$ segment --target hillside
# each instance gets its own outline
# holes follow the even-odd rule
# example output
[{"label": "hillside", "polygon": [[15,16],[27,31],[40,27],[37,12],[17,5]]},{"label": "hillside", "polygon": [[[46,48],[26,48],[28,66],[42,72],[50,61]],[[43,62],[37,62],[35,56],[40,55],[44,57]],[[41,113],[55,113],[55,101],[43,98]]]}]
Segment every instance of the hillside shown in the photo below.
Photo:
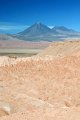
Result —
[{"label": "hillside", "polygon": [[[48,56],[43,55],[41,52],[42,56],[36,56],[24,58],[16,58],[4,57],[0,57],[0,89],[1,93],[0,94],[0,119],[3,120],[28,120],[54,120],[52,119],[59,120],[80,120],[80,45],[80,41],[69,41],[67,42],[51,43],[51,47],[47,48]],[[62,57],[59,56],[56,51],[57,49],[60,51],[59,55],[62,55]],[[71,47],[71,52],[69,55],[69,51]],[[54,45],[56,46],[54,50]],[[52,52],[55,51],[55,54]],[[51,51],[48,50],[53,50]],[[64,55],[63,53],[64,50]]]},{"label": "hillside", "polygon": [[11,49],[9,48],[14,49],[22,48],[21,49],[23,48],[24,50],[24,48],[29,49],[33,48],[31,49],[35,48],[39,48],[40,49],[45,48],[49,46],[50,42],[46,41],[39,41],[33,42],[35,41],[30,41],[26,40],[28,41],[21,40],[17,38],[12,36],[13,35],[1,34],[0,35],[0,49]]},{"label": "hillside", "polygon": [[6,40],[12,40],[10,41],[14,40],[18,40],[20,39],[14,38],[10,35],[4,34],[0,34],[0,42],[2,39],[5,43]]},{"label": "hillside", "polygon": [[64,26],[54,26],[52,29],[50,28],[46,25],[42,23],[36,23],[32,25],[26,29],[18,33],[14,34],[0,34],[0,40],[12,40],[10,41],[15,40],[29,41],[33,42],[48,41],[48,42],[55,41],[64,41],[66,39],[77,39],[75,38],[79,39],[80,37],[80,32],[74,30],[66,27]]},{"label": "hillside", "polygon": [[0,49],[18,49],[18,48],[22,49],[26,48],[24,49],[36,49],[34,48],[39,49],[40,49],[48,47],[51,42],[43,41],[37,42],[33,42],[20,40],[11,40],[13,41],[9,40],[5,40],[7,41],[1,40],[0,41]]},{"label": "hillside", "polygon": [[74,40],[70,41],[72,40],[67,41],[67,40],[64,42],[55,42],[51,43],[51,45],[43,51],[37,55],[42,56],[49,56],[47,55],[52,56],[60,56],[71,55],[80,54],[80,41],[78,40]]},{"label": "hillside", "polygon": [[67,28],[63,26],[54,26],[52,29],[48,27],[48,26],[41,23],[36,23],[30,26],[30,27],[19,33],[12,36],[19,38],[18,39],[33,41],[42,41],[40,40],[47,41],[62,41],[67,38],[67,39],[70,38],[80,38],[80,32],[78,32],[72,29]]}]

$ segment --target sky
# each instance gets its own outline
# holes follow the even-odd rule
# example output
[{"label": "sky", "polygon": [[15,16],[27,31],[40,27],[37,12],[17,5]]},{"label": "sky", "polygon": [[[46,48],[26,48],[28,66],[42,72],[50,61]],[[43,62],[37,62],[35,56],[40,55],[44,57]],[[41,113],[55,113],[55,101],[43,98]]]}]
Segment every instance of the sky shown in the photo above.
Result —
[{"label": "sky", "polygon": [[31,25],[37,22],[41,22],[46,25],[51,27],[56,26],[63,26],[74,29],[75,30],[80,31],[80,0],[0,0],[0,33],[16,33],[20,31],[22,31],[27,28]]}]

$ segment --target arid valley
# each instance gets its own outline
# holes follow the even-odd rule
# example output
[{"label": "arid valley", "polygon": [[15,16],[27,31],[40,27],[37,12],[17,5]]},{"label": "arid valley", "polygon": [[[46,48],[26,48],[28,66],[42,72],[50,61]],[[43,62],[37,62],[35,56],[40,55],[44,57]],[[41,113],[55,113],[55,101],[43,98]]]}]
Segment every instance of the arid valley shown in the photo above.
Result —
[{"label": "arid valley", "polygon": [[80,40],[75,40],[73,41],[69,40],[71,41],[58,42],[54,42],[50,44],[48,48],[45,49],[38,54],[34,56],[30,57],[15,57],[1,56],[0,59],[0,120],[80,120]]},{"label": "arid valley", "polygon": [[0,0],[0,120],[80,120],[80,0]]}]

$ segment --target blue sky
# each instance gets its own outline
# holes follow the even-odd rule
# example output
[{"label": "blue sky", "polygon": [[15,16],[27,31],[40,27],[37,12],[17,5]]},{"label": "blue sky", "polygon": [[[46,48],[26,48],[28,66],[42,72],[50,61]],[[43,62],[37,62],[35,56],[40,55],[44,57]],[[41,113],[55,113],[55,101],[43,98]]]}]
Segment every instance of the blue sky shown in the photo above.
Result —
[{"label": "blue sky", "polygon": [[23,30],[29,26],[36,22],[41,22],[49,26],[65,26],[74,29],[78,31],[80,31],[80,0],[0,0],[0,31],[7,33],[15,33]]}]

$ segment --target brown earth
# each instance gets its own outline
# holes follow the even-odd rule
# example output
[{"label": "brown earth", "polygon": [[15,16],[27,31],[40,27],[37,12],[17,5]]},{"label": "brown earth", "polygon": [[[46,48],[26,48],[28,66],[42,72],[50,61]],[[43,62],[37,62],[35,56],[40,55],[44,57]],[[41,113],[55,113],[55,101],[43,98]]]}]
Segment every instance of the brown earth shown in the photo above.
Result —
[{"label": "brown earth", "polygon": [[[80,54],[79,50],[80,46],[80,42],[79,41],[75,41],[73,42],[64,42],[60,43],[61,46],[62,43],[62,49],[64,50],[63,47],[68,50],[62,51],[66,54],[60,54],[61,56],[55,54],[54,56],[53,49],[54,51],[59,48],[58,47],[59,43],[55,43],[51,44],[52,52],[53,53],[43,56],[42,53],[40,55],[26,58],[18,58],[0,57],[0,108],[0,120],[80,120]],[[72,48],[72,44],[74,47],[74,43],[76,47]],[[53,45],[55,44],[55,49],[54,49]],[[71,52],[67,52],[69,51],[70,48]],[[49,47],[47,50],[51,49]],[[72,51],[73,48],[73,53]]]}]

